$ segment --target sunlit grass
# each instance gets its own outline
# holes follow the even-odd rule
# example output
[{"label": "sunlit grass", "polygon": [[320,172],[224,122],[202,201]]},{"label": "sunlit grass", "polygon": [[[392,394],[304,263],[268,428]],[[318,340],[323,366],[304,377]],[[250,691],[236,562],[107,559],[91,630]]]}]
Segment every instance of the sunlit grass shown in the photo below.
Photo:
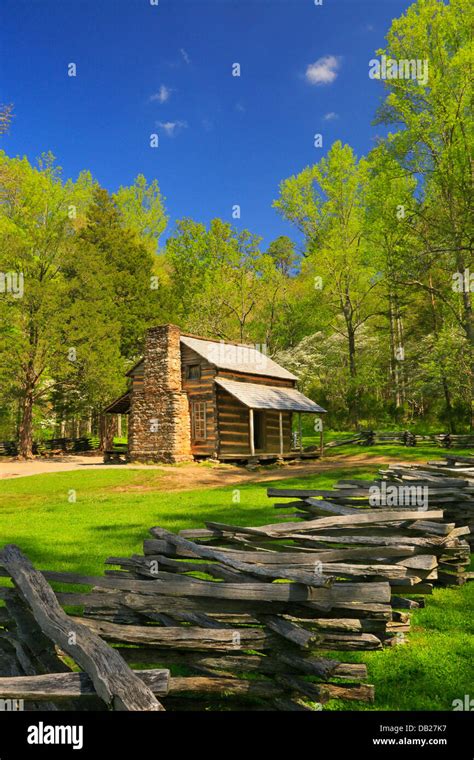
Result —
[{"label": "sunlit grass", "polygon": [[[202,526],[206,520],[235,523],[241,525],[259,525],[279,520],[279,515],[266,495],[267,486],[328,488],[340,478],[369,478],[377,472],[379,465],[369,463],[360,469],[343,468],[307,477],[294,477],[263,484],[248,484],[181,492],[162,491],[162,472],[158,470],[138,470],[122,469],[73,471],[6,480],[0,483],[0,544],[15,543],[27,554],[38,568],[79,572],[85,574],[104,574],[104,559],[110,556],[129,556],[134,553],[142,553],[142,545],[150,527],[158,525],[173,531]],[[409,643],[379,652],[356,653],[332,652],[327,655],[348,662],[367,662],[370,682],[375,685],[376,701],[374,705],[333,700],[324,709],[431,710],[451,710],[453,700],[474,693],[474,649],[472,631],[474,590],[472,583],[458,589],[436,590],[426,601],[426,607],[412,613],[412,630],[408,636]]]}]

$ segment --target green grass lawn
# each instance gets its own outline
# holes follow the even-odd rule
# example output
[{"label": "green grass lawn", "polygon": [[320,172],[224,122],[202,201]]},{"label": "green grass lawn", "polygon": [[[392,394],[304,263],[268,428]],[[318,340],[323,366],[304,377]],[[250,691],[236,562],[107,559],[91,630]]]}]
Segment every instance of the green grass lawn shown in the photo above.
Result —
[{"label": "green grass lawn", "polygon": [[[160,492],[160,470],[117,470],[85,470],[5,480],[0,483],[0,544],[15,543],[25,551],[38,568],[100,574],[104,572],[104,560],[109,556],[126,556],[142,552],[142,543],[150,527],[158,525],[174,531],[191,527],[201,527],[205,520],[225,521],[245,525],[258,525],[278,519],[271,500],[266,497],[267,483],[180,492]],[[474,601],[473,584],[468,584],[460,589],[437,590],[427,600],[426,608],[413,613],[409,644],[373,653],[330,653],[344,661],[365,661],[369,669],[369,681],[375,684],[376,702],[374,706],[332,700],[328,709],[401,709],[450,710],[452,701],[467,694],[474,696],[472,622]],[[342,467],[329,473],[277,481],[272,485],[327,488],[342,477],[368,478],[377,471],[378,465],[368,465],[356,470]],[[76,502],[69,501],[75,492]]]},{"label": "green grass lawn", "polygon": [[[325,448],[324,454],[326,458],[344,455],[344,456],[363,455],[369,458],[382,456],[389,457],[394,460],[418,461],[422,462],[442,460],[446,454],[474,457],[474,448],[458,448],[448,449],[429,443],[418,444],[412,447],[394,443],[377,443],[371,446],[366,446],[355,444]],[[351,439],[354,435],[329,431],[325,431],[324,439],[325,443],[335,440]],[[319,446],[319,434],[313,434],[303,435],[303,446]]]},{"label": "green grass lawn", "polygon": [[[268,485],[329,487],[341,477],[354,477],[354,469],[347,468],[309,478],[290,478],[273,483],[232,485],[225,488],[212,488],[182,492],[160,492],[161,470],[118,469],[72,471],[0,481],[0,543],[17,543],[38,567],[87,573],[103,573],[104,559],[109,556],[127,556],[142,551],[142,543],[150,528],[157,525],[173,531],[194,527],[202,527],[206,520],[234,522],[241,525],[256,525],[278,520],[278,512],[273,508],[274,501],[265,496]],[[357,469],[356,477],[370,477],[378,470],[376,465]],[[70,502],[71,492],[75,493],[76,502]]]},{"label": "green grass lawn", "polygon": [[370,446],[361,446],[354,444],[325,450],[325,457],[329,459],[335,456],[348,455],[363,455],[368,458],[384,456],[389,458],[394,462],[403,460],[424,463],[431,461],[438,461],[443,460],[446,454],[450,454],[470,457],[474,457],[474,449],[444,449],[428,444],[411,447],[394,444],[381,444]]}]

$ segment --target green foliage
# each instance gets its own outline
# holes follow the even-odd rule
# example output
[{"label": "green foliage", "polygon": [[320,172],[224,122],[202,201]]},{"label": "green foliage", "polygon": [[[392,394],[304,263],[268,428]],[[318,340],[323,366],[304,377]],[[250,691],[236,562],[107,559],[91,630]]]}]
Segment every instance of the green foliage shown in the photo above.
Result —
[{"label": "green foliage", "polygon": [[276,268],[286,275],[290,274],[297,264],[297,256],[294,242],[287,236],[280,236],[271,242],[268,248],[267,253],[274,261]]},{"label": "green foliage", "polygon": [[188,218],[177,223],[176,233],[167,240],[166,254],[170,267],[170,287],[177,301],[177,318],[182,325],[192,332],[231,340],[250,341],[267,344],[272,342],[276,315],[276,298],[280,303],[285,287],[286,276],[271,253],[262,253],[259,248],[259,239],[247,230],[239,231],[232,229],[231,225],[219,219],[213,219],[208,229]]},{"label": "green foliage", "polygon": [[164,199],[161,194],[159,185],[156,179],[149,184],[143,175],[139,174],[136,178],[134,184],[128,187],[120,187],[114,197],[115,201],[123,219],[126,227],[134,231],[139,237],[148,242],[153,253],[157,253],[160,238],[166,228],[168,220],[164,207]]},{"label": "green foliage", "polygon": [[[0,153],[0,272],[22,277],[23,293],[5,292],[0,293],[0,377],[4,391],[0,403],[4,418],[11,429],[17,417],[22,455],[30,454],[34,426],[49,425],[50,431],[69,415],[89,417],[125,388],[124,370],[139,355],[145,329],[156,321],[160,306],[159,293],[151,288],[154,262],[147,231],[141,239],[136,230],[127,228],[124,216],[108,193],[97,185],[88,173],[82,173],[76,182],[62,182],[61,171],[49,153],[41,157],[36,168],[25,159],[11,159]],[[133,218],[134,208],[124,187],[120,189],[128,221]],[[135,228],[143,221],[140,215]]]},{"label": "green foliage", "polygon": [[[349,147],[336,142],[323,160],[282,182],[275,208],[305,236],[306,248],[300,278],[308,284],[300,288],[300,312],[309,316],[302,336],[298,311],[294,310],[295,327],[280,357],[294,367],[304,364],[304,382],[309,393],[330,409],[330,424],[351,424],[370,419],[373,423],[415,425],[422,419],[455,433],[472,425],[474,325],[472,307],[472,282],[467,278],[474,269],[472,254],[472,188],[470,164],[472,154],[471,81],[472,54],[471,35],[473,9],[468,0],[456,0],[448,4],[434,0],[418,0],[398,19],[394,20],[387,36],[387,47],[377,53],[393,59],[418,59],[428,67],[427,82],[410,79],[386,79],[386,98],[378,113],[378,121],[395,126],[395,130],[358,163]],[[316,292],[311,293],[311,278],[315,278]]]},{"label": "green foliage", "polygon": [[[383,81],[385,97],[375,119],[394,130],[364,157],[357,157],[350,146],[337,141],[317,164],[308,166],[282,181],[274,207],[304,238],[300,251],[285,234],[270,242],[265,252],[257,235],[216,218],[207,226],[191,218],[181,219],[164,245],[160,244],[168,221],[158,179],[148,180],[141,174],[110,196],[87,171],[65,182],[52,154],[41,155],[37,165],[0,153],[0,277],[12,272],[25,277],[23,298],[0,288],[0,433],[7,438],[20,436],[24,454],[30,450],[32,431],[56,430],[71,417],[92,421],[95,431],[102,406],[125,388],[123,370],[139,357],[146,327],[169,321],[192,333],[259,344],[299,376],[302,389],[329,410],[328,423],[336,427],[425,425],[458,433],[473,426],[474,350],[471,157],[473,140],[471,79],[473,6],[468,0],[417,0],[390,26],[381,54],[393,59],[417,59],[428,68],[426,80],[396,78]],[[0,107],[0,132],[12,113]]]}]

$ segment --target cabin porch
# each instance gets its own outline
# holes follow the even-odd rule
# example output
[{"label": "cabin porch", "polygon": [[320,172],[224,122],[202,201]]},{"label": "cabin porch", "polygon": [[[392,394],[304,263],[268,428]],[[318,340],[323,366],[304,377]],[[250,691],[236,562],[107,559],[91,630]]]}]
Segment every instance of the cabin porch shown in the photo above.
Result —
[{"label": "cabin porch", "polygon": [[[248,460],[257,461],[288,460],[296,457],[315,458],[322,455],[323,436],[322,424],[318,426],[320,431],[319,450],[308,452],[303,451],[301,415],[306,412],[320,417],[326,411],[292,387],[273,386],[237,381],[219,376],[215,379],[218,420],[218,459],[222,461],[237,461]],[[297,432],[298,446],[294,446],[293,431],[294,415],[297,415]]]},{"label": "cabin porch", "polygon": [[128,444],[114,444],[114,438],[118,430],[118,420],[121,420],[122,415],[128,415],[130,411],[130,406],[131,394],[128,392],[122,396],[111,404],[104,410],[105,426],[105,432],[104,463],[114,463],[119,464],[128,462]]}]

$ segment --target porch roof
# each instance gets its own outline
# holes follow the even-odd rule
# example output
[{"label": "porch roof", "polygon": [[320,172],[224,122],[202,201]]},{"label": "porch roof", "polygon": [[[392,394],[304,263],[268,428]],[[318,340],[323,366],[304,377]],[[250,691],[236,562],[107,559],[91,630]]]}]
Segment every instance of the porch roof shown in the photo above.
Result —
[{"label": "porch roof", "polygon": [[294,388],[281,387],[234,381],[225,378],[217,377],[215,383],[233,396],[244,405],[250,408],[260,410],[270,410],[306,412],[318,414],[325,413],[326,410]]},{"label": "porch roof", "polygon": [[124,395],[117,399],[104,409],[104,413],[111,414],[128,414],[130,410],[130,405],[131,393],[127,391]]}]

